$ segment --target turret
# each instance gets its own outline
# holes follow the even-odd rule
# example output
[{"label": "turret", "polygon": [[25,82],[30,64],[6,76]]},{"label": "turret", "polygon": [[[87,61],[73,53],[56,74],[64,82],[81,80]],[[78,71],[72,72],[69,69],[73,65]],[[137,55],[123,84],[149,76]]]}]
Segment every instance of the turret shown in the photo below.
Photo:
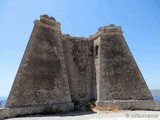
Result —
[{"label": "turret", "polygon": [[111,25],[102,27],[99,28],[99,37],[98,39],[94,41],[94,46],[95,62],[96,68],[97,88],[97,103],[101,103],[102,101],[111,100],[136,100],[134,99],[142,100],[153,99],[151,94],[147,86],[139,69],[135,61],[133,56],[130,51],[128,46],[122,34],[121,27],[122,26],[116,26],[112,24]]},{"label": "turret", "polygon": [[71,101],[71,97],[69,87],[68,80],[65,63],[62,44],[61,37],[60,23],[56,21],[53,17],[49,17],[46,15],[41,15],[40,20],[36,20],[34,23],[34,27],[30,38],[27,46],[21,63],[19,68],[13,85],[8,99],[6,105],[6,107],[13,108],[18,108],[31,106],[33,107],[37,107],[37,111],[44,112],[45,109],[49,108],[51,110],[47,112],[53,112],[57,110],[59,111],[63,111],[72,110],[74,106],[72,102]]}]

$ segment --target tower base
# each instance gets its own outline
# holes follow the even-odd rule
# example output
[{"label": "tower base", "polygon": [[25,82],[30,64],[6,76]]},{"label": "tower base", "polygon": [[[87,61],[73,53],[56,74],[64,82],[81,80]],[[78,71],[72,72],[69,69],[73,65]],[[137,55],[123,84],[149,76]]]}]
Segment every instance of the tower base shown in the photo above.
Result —
[{"label": "tower base", "polygon": [[152,110],[159,111],[160,109],[160,101],[152,100],[107,100],[105,101],[97,101],[95,102],[96,106],[108,106],[112,107],[112,106],[116,107],[115,106],[122,110]]},{"label": "tower base", "polygon": [[65,112],[69,111],[74,110],[74,103],[70,102],[66,103],[58,103],[50,105],[51,104],[47,104],[43,105],[45,104],[32,105],[23,107],[10,108],[6,108],[0,109],[0,120],[3,119],[7,118],[11,118],[21,116],[31,115],[38,114],[50,114],[54,113]]}]

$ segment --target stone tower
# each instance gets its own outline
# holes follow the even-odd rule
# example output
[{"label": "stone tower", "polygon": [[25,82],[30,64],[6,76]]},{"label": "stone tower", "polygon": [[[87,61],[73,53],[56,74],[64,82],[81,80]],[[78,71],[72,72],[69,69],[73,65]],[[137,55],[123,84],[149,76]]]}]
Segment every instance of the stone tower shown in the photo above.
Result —
[{"label": "stone tower", "polygon": [[122,34],[121,27],[119,26],[114,26],[112,23],[111,25],[99,28],[99,37],[98,39],[94,41],[95,59],[96,72],[97,76],[97,103],[100,102],[108,100],[144,100],[153,99],[151,94],[147,86],[139,69],[128,47]]},{"label": "stone tower", "polygon": [[45,16],[41,16],[40,21],[38,20],[37,19],[34,23],[34,27],[29,41],[26,49],[21,63],[14,82],[8,99],[6,105],[6,107],[12,108],[19,107],[26,107],[31,105],[34,106],[50,106],[57,105],[61,104],[63,106],[67,106],[68,109],[73,109],[73,104],[71,103],[71,99],[68,81],[64,57],[63,53],[63,49],[62,42],[60,37],[61,37],[60,23],[56,22],[54,18],[43,15]]},{"label": "stone tower", "polygon": [[[136,109],[143,109],[160,110],[160,103],[152,100],[152,96],[133,57],[122,34],[121,27],[112,25],[101,27],[96,34],[88,38],[80,37],[75,37],[61,33],[60,24],[52,17],[46,15],[42,15],[39,20],[35,20],[33,30],[27,46],[21,63],[19,68],[5,107],[12,109],[22,109],[23,112],[16,114],[21,115],[49,112],[73,110],[79,104],[85,106],[91,101],[95,101],[96,105],[118,105],[122,109],[127,109],[131,108]],[[159,108],[154,106],[159,105]]]}]

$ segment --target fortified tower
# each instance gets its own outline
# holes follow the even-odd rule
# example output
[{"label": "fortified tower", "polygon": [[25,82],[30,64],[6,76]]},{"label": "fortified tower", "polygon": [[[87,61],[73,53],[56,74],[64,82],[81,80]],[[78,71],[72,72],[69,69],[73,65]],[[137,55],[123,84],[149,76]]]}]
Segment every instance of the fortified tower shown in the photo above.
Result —
[{"label": "fortified tower", "polygon": [[100,27],[97,33],[89,38],[79,37],[75,37],[61,33],[60,23],[53,18],[46,15],[42,15],[39,20],[35,20],[33,30],[20,65],[8,99],[4,111],[0,113],[1,118],[32,114],[45,113],[51,113],[60,111],[79,110],[85,109],[89,102],[94,102],[98,106],[104,105],[105,106],[117,106],[122,109],[160,110],[160,101],[154,101],[151,94],[133,57],[122,34],[121,27],[112,25]]},{"label": "fortified tower", "polygon": [[97,104],[101,103],[102,101],[111,100],[149,100],[153,99],[151,94],[147,86],[139,69],[128,47],[122,34],[121,27],[119,26],[115,26],[113,24],[99,28],[99,37],[98,39],[94,41],[95,59],[96,74],[97,82]]},{"label": "fortified tower", "polygon": [[73,103],[71,103],[71,99],[68,81],[64,57],[63,52],[63,48],[61,38],[62,33],[61,35],[60,23],[58,22],[52,17],[49,18],[47,15],[43,15],[45,16],[41,16],[40,21],[38,20],[37,19],[34,23],[34,27],[29,41],[21,63],[14,82],[8,99],[6,105],[6,107],[13,108],[17,107],[38,106],[51,106],[58,107],[60,110],[59,105],[65,107],[65,105],[67,110],[73,109]]}]

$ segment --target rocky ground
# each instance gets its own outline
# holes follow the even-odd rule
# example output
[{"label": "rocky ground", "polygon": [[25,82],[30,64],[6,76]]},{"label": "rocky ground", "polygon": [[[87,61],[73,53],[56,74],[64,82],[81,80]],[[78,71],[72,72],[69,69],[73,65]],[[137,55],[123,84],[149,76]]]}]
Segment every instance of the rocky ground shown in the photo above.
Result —
[{"label": "rocky ground", "polygon": [[122,120],[120,119],[125,120],[160,120],[160,111],[130,111],[128,110],[124,111],[118,110],[120,111],[105,111],[105,112],[100,111],[92,112],[94,111],[72,112],[62,114],[46,115],[39,115],[23,117],[8,119],[9,120]]}]

